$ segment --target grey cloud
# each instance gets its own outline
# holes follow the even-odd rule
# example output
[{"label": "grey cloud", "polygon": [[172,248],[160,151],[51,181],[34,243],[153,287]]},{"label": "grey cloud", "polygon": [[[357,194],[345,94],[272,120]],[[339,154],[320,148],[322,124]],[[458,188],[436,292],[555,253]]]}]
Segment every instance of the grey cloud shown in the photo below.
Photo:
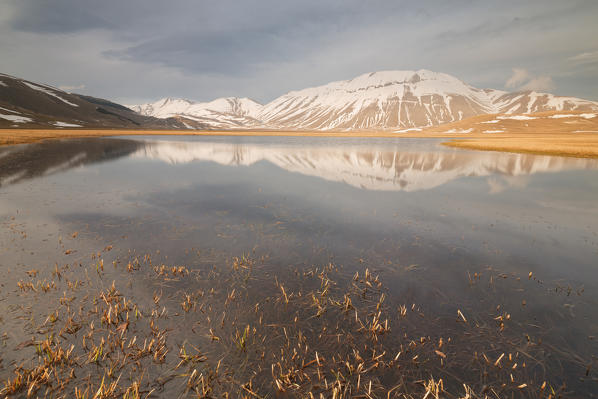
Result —
[{"label": "grey cloud", "polygon": [[122,60],[144,63],[154,63],[166,66],[175,67],[192,72],[221,73],[235,73],[246,72],[260,62],[283,61],[289,59],[289,52],[284,40],[266,32],[261,33],[253,32],[248,36],[244,37],[240,35],[199,36],[193,35],[177,35],[149,41],[121,50],[108,50],[102,53],[106,56]]},{"label": "grey cloud", "polygon": [[32,32],[49,33],[64,33],[99,28],[110,28],[111,24],[109,20],[103,18],[87,10],[82,2],[74,2],[66,0],[46,1],[41,1],[19,0],[18,3],[13,2],[13,6],[15,10],[14,18],[11,22],[12,27],[17,30]]},{"label": "grey cloud", "polygon": [[[77,86],[84,83],[89,94],[124,101],[151,101],[168,95],[205,100],[224,95],[248,96],[264,102],[288,91],[383,69],[429,69],[453,74],[466,82],[482,87],[502,88],[515,67],[527,69],[533,76],[551,76],[559,93],[598,99],[598,88],[587,82],[598,82],[598,70],[592,56],[596,52],[595,44],[587,39],[598,36],[598,28],[594,20],[598,12],[596,0],[532,0],[526,1],[452,0],[403,1],[373,0],[305,0],[296,2],[275,0],[183,0],[173,1],[141,0],[3,0],[0,5],[0,47],[4,51],[0,61],[0,71],[59,86]],[[571,58],[588,52],[580,59]]]}]

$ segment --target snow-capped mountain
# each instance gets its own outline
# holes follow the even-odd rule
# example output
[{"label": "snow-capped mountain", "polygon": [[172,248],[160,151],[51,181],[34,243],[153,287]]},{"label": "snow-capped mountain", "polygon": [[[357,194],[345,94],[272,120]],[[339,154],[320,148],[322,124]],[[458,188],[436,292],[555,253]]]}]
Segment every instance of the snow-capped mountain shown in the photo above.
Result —
[{"label": "snow-capped mountain", "polygon": [[196,127],[194,122],[206,124],[213,128],[235,128],[260,127],[263,125],[257,118],[262,109],[262,105],[250,99],[246,98],[229,97],[227,98],[221,98],[208,102],[194,102],[189,100],[181,99],[165,98],[153,103],[129,106],[129,108],[142,115],[163,118],[176,117],[185,122],[190,127]]},{"label": "snow-capped mountain", "polygon": [[426,70],[413,71],[384,71],[365,74],[350,80],[333,82],[322,86],[290,92],[263,106],[249,99],[225,98],[206,103],[194,103],[186,100],[166,99],[154,103],[130,107],[141,114],[160,118],[177,116],[201,122],[216,128],[246,128],[265,127],[279,129],[349,130],[358,129],[381,129],[396,130],[434,126],[482,114],[509,113],[527,113],[543,111],[598,111],[598,103],[570,97],[561,97],[550,94],[530,91],[512,93],[498,90],[475,88],[450,75]]},{"label": "snow-capped mountain", "polygon": [[323,86],[291,92],[278,98],[265,106],[260,118],[271,124],[282,127],[314,129],[354,129],[387,128],[394,129],[430,126],[461,119],[483,113],[492,113],[494,109],[487,93],[482,90],[476,89],[449,75],[424,70],[416,71],[387,71],[365,74],[350,80],[333,82]]}]

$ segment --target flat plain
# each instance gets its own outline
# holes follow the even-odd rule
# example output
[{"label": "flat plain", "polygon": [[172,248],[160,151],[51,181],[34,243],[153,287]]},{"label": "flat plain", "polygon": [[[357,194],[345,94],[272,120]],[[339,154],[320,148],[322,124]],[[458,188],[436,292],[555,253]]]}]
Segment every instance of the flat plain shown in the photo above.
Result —
[{"label": "flat plain", "polygon": [[225,136],[264,136],[347,137],[394,137],[417,138],[450,138],[444,145],[476,150],[485,150],[589,158],[598,158],[598,115],[594,113],[586,113],[574,111],[552,111],[518,116],[505,114],[493,115],[482,115],[443,125],[420,130],[408,129],[404,131],[373,130],[353,131],[320,131],[298,130],[291,131],[267,130],[145,130],[123,129],[0,129],[0,145],[28,143],[46,139],[112,136],[164,135]]}]

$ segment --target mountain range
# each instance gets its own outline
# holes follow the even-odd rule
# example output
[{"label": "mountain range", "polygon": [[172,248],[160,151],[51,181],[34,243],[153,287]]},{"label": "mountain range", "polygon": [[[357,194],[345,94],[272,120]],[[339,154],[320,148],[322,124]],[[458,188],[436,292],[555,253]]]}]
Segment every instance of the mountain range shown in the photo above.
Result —
[{"label": "mountain range", "polygon": [[142,115],[164,118],[173,118],[206,124],[215,129],[254,128],[322,130],[365,130],[372,129],[395,130],[418,129],[456,121],[482,114],[523,114],[545,111],[598,111],[598,102],[531,91],[507,92],[499,90],[475,88],[450,75],[426,70],[412,71],[384,71],[365,74],[350,80],[333,82],[326,85],[290,92],[264,105],[250,99],[230,97],[203,103],[180,99],[166,98],[150,104],[136,105],[128,107]]},{"label": "mountain range", "polygon": [[21,127],[174,129],[261,129],[284,130],[381,130],[401,132],[419,130],[485,114],[526,114],[547,111],[598,111],[598,102],[531,91],[509,92],[491,89],[478,89],[450,75],[426,70],[412,71],[384,71],[364,74],[350,80],[333,82],[322,86],[289,92],[266,104],[261,104],[248,98],[226,97],[207,102],[196,102],[184,99],[166,98],[153,103],[125,106],[106,100],[67,92],[54,87],[6,75],[0,73],[0,127]]}]

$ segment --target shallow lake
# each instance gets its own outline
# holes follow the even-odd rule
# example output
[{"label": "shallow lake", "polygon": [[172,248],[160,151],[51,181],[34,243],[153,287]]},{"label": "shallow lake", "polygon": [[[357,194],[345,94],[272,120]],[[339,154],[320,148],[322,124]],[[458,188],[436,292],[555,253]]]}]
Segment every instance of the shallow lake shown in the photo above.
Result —
[{"label": "shallow lake", "polygon": [[[36,144],[0,147],[0,320],[3,348],[0,354],[0,378],[13,381],[18,374],[36,381],[39,396],[85,387],[94,395],[103,377],[122,385],[120,395],[144,373],[140,391],[153,396],[249,396],[322,394],[326,397],[420,397],[435,390],[447,390],[447,397],[463,397],[469,388],[482,397],[598,397],[598,160],[451,149],[432,139],[363,139],[149,136],[48,141]],[[135,334],[164,343],[159,351],[138,350],[136,358],[121,348],[106,356],[110,340],[130,342]],[[75,360],[56,363],[39,354],[44,344],[53,351],[73,345]],[[55,368],[65,385],[43,381],[32,370],[39,364]],[[136,303],[112,313],[124,297]],[[206,358],[181,355],[192,347]],[[149,327],[136,320],[152,320]],[[73,369],[79,378],[66,377]]]}]

